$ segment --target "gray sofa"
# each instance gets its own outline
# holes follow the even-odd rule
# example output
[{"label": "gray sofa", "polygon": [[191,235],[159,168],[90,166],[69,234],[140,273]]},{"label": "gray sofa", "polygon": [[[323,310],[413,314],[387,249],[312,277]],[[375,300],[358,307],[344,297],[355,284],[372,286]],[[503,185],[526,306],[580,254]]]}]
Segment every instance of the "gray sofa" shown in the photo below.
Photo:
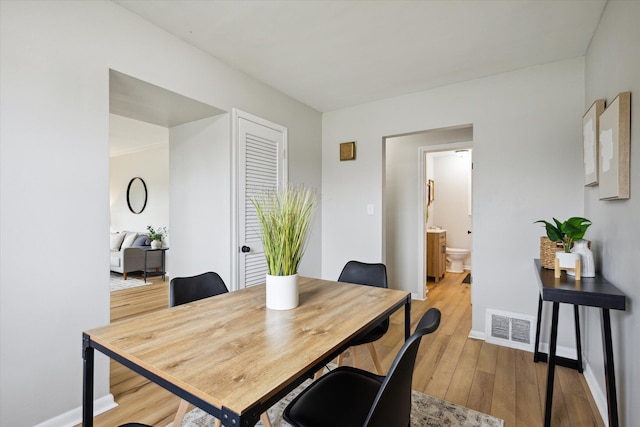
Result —
[{"label": "gray sofa", "polygon": [[[111,233],[110,250],[110,270],[122,274],[125,281],[128,273],[140,271],[144,270],[144,260],[145,252],[141,249],[150,247],[151,242],[147,234],[142,232],[123,231],[118,233]],[[147,253],[147,271],[158,271],[162,265],[162,254],[160,250]]]}]

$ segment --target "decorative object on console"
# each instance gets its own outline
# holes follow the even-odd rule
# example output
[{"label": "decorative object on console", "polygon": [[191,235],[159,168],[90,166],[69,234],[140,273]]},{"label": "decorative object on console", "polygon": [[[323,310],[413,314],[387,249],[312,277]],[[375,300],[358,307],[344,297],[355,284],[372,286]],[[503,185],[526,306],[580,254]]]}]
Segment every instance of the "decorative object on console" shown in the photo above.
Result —
[{"label": "decorative object on console", "polygon": [[591,224],[590,220],[580,217],[572,217],[562,223],[553,217],[554,224],[544,220],[535,221],[534,223],[544,223],[548,239],[553,242],[561,242],[563,250],[555,252],[555,257],[554,266],[556,277],[559,277],[561,268],[568,271],[573,270],[575,271],[576,280],[580,280],[581,274],[581,261],[579,253],[570,251],[574,242],[583,238],[586,231]]},{"label": "decorative object on console", "polygon": [[572,217],[562,223],[555,218],[553,218],[555,225],[545,220],[538,220],[533,223],[544,223],[547,235],[550,240],[556,242],[562,242],[564,253],[570,253],[573,242],[583,238],[586,231],[591,224],[591,221],[585,218],[579,217]]},{"label": "decorative object on console", "polygon": [[314,211],[317,206],[318,196],[315,191],[301,187],[288,186],[284,191],[266,191],[251,198],[259,224],[260,234],[268,269],[266,277],[266,302],[267,308],[278,310],[286,310],[294,308],[298,305],[297,275],[300,262],[305,251]]},{"label": "decorative object on console", "polygon": [[584,166],[585,186],[594,186],[598,184],[598,174],[599,122],[599,118],[604,110],[605,104],[605,99],[599,99],[595,101],[582,118],[583,134]]},{"label": "decorative object on console", "polygon": [[[580,239],[575,241],[572,249],[571,250],[572,253],[576,253],[580,255],[581,265],[581,276],[590,278],[591,277],[595,277],[595,266],[594,257],[592,252],[589,247],[590,242],[584,239]],[[575,275],[575,270],[567,270],[567,275],[571,276]]]},{"label": "decorative object on console", "polygon": [[559,251],[563,251],[563,246],[561,242],[551,241],[548,236],[540,236],[540,254],[541,264],[543,268],[550,269],[554,269],[555,261],[555,254]]},{"label": "decorative object on console", "polygon": [[600,116],[599,121],[599,194],[600,200],[629,199],[630,177],[629,173],[630,167],[630,92],[622,92],[614,99]]},{"label": "decorative object on console", "polygon": [[149,238],[151,239],[151,245],[152,249],[158,249],[162,247],[164,237],[167,233],[166,227],[160,227],[156,229],[150,225],[148,225],[147,230],[149,234]]}]

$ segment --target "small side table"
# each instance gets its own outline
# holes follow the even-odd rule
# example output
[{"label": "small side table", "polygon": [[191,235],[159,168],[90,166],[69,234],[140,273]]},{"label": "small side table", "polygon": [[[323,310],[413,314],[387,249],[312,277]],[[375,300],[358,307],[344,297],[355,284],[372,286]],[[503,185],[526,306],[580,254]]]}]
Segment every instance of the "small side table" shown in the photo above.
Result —
[{"label": "small side table", "polygon": [[[579,281],[563,272],[560,278],[554,278],[554,271],[543,268],[539,259],[534,259],[534,265],[540,290],[534,354],[534,362],[548,360],[548,370],[544,427],[550,427],[551,419],[555,366],[560,365],[577,369],[582,372],[582,364],[578,310],[578,306],[596,307],[601,309],[601,324],[608,409],[609,427],[618,427],[619,423],[618,415],[610,315],[609,309],[626,310],[626,297],[620,290],[600,276],[589,278],[582,277]],[[559,307],[560,302],[574,305],[575,326],[578,355],[578,360],[572,360],[558,357],[556,353]],[[553,302],[549,356],[538,351],[543,300]]]},{"label": "small side table", "polygon": [[[164,282],[166,273],[165,264],[165,257],[166,251],[170,248],[166,247],[162,247],[164,248],[159,248],[155,249],[151,248],[141,248],[144,252],[144,265],[143,272],[144,280],[146,283],[147,276],[162,275],[162,279]],[[153,272],[147,272],[147,254],[150,252],[154,252],[157,251],[161,251],[161,271]]]}]

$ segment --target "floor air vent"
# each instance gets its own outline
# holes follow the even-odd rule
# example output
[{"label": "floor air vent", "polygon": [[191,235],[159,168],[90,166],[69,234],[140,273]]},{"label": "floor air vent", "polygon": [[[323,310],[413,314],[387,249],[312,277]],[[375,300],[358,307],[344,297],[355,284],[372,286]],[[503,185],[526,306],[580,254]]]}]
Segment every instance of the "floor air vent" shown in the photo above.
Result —
[{"label": "floor air vent", "polygon": [[535,320],[533,317],[521,314],[495,310],[487,310],[486,327],[486,341],[490,343],[516,348],[528,351],[533,351],[533,346],[535,327]]}]

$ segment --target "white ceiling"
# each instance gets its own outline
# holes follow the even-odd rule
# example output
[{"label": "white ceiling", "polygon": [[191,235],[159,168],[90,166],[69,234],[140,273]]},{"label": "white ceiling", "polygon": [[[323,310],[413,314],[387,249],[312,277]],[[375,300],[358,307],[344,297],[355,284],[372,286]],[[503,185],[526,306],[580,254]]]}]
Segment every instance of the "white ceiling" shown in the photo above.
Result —
[{"label": "white ceiling", "polygon": [[223,113],[223,111],[214,107],[124,74],[110,69],[109,76],[109,84],[110,96],[109,109],[110,113],[169,128]]},{"label": "white ceiling", "polygon": [[584,55],[607,0],[489,0],[329,1],[300,0],[296,1],[132,0],[113,0],[118,4],[230,65],[321,112],[330,111],[362,103]]}]

